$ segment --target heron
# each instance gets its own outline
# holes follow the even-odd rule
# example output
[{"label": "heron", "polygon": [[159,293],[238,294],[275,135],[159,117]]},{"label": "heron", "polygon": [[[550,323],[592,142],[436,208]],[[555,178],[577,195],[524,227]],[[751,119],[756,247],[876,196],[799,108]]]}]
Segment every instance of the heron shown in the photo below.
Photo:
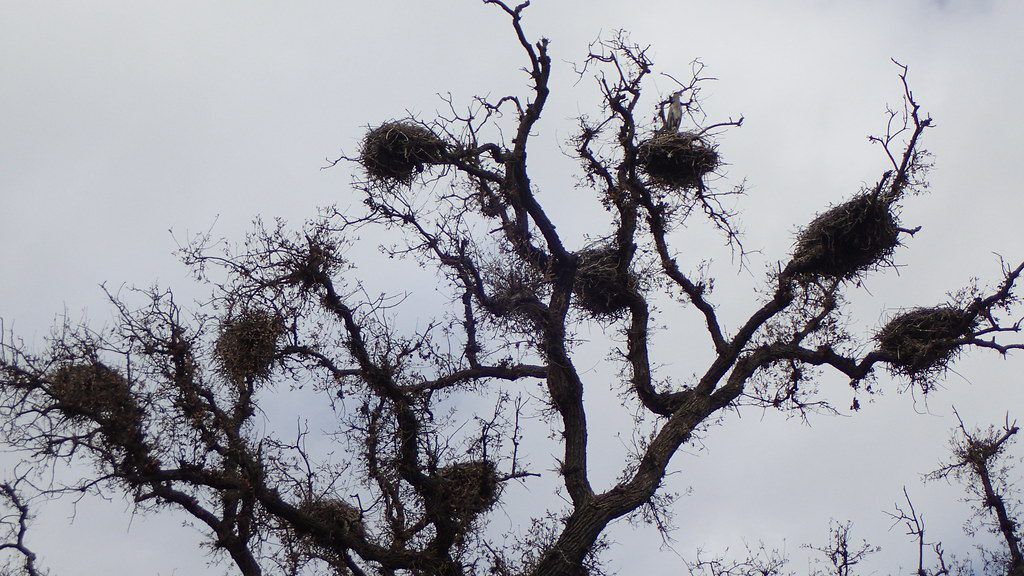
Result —
[{"label": "heron", "polygon": [[680,98],[682,91],[677,91],[672,94],[670,98],[668,111],[665,118],[665,131],[677,132],[680,126],[682,117],[682,109],[683,107]]}]

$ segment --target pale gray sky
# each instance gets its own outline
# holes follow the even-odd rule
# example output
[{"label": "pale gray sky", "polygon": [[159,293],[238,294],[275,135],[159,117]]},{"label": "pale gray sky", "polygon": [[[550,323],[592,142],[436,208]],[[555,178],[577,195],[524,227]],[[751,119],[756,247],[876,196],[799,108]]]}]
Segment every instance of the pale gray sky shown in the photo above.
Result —
[{"label": "pale gray sky", "polygon": [[[40,343],[57,313],[104,322],[111,317],[98,284],[169,285],[183,297],[201,296],[172,255],[174,240],[213,226],[219,235],[240,239],[254,216],[281,216],[297,224],[325,204],[359,205],[349,190],[350,167],[320,171],[324,158],[355,149],[364,127],[409,111],[427,118],[443,105],[435,94],[450,91],[460,103],[477,94],[527,93],[522,56],[502,13],[474,2],[35,2],[6,0],[0,11],[0,318],[28,341]],[[885,103],[898,103],[900,86],[890,56],[910,65],[914,93],[937,121],[924,145],[936,154],[932,193],[905,201],[904,222],[925,227],[896,257],[901,269],[871,275],[863,288],[850,290],[856,325],[869,329],[898,307],[935,303],[976,276],[988,284],[998,279],[996,251],[1017,262],[1024,256],[1020,178],[1024,138],[1017,115],[1024,83],[1023,3],[1015,1],[814,1],[630,2],[537,0],[527,13],[526,28],[533,37],[548,36],[556,65],[553,96],[531,154],[535,182],[561,230],[581,246],[585,232],[599,234],[606,217],[592,193],[574,188],[576,164],[558,149],[571,134],[574,116],[589,111],[596,101],[591,81],[575,82],[571,67],[598,33],[623,27],[648,45],[659,70],[683,76],[698,56],[720,80],[705,91],[711,118],[745,114],[746,123],[720,140],[730,183],[747,178],[750,194],[739,202],[751,255],[749,271],[738,272],[718,237],[701,228],[683,232],[678,242],[693,247],[691,267],[709,254],[719,275],[715,299],[733,324],[755,306],[748,290],[761,284],[763,268],[785,257],[797,226],[879,176],[885,161],[864,137],[883,128]],[[853,417],[815,417],[810,427],[772,413],[730,414],[704,438],[705,451],[689,448],[676,459],[671,489],[693,491],[678,502],[677,551],[688,556],[696,546],[718,549],[760,539],[794,550],[803,542],[824,540],[829,517],[854,520],[857,533],[886,547],[876,566],[880,572],[912,561],[914,551],[882,513],[908,486],[930,523],[930,533],[954,550],[967,547],[959,529],[967,514],[955,488],[918,481],[943,458],[952,404],[977,425],[1001,421],[1007,409],[1024,418],[1023,354],[1007,361],[981,352],[965,355],[943,389],[923,403],[883,378],[883,394]],[[129,504],[85,499],[71,524],[69,503],[44,507],[32,537],[46,564],[59,574],[219,574],[195,548],[197,534],[176,518],[129,518]],[[612,564],[626,574],[678,575],[681,562],[647,528],[636,532],[623,522],[613,530]],[[659,343],[660,362],[682,379],[700,367],[699,337],[685,330]],[[417,270],[375,262],[374,235],[353,253],[373,288],[393,290]],[[513,531],[526,511],[516,499],[555,505],[545,494],[546,478],[531,492],[510,489],[494,526]],[[586,399],[596,419],[623,423],[615,392],[595,386]],[[412,295],[402,320],[412,327],[439,298],[431,287]],[[611,465],[627,439],[611,429],[595,433],[595,447]],[[596,344],[584,347],[597,376],[608,373]],[[826,380],[840,406],[850,395],[837,379]],[[618,468],[594,471],[610,482]],[[655,87],[667,93],[672,84],[662,77]],[[686,314],[662,320],[693,321]]]}]

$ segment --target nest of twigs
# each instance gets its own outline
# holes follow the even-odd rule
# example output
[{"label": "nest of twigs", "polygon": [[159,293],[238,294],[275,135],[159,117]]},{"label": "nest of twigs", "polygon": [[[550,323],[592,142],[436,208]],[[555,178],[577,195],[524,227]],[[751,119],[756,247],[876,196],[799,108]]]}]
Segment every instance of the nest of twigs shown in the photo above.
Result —
[{"label": "nest of twigs", "polygon": [[661,131],[639,144],[638,151],[638,161],[643,170],[654,184],[665,188],[682,189],[702,188],[703,176],[713,171],[721,162],[716,148],[697,135],[685,132]]},{"label": "nest of twigs", "polygon": [[437,470],[436,476],[442,498],[451,504],[455,516],[465,523],[493,507],[498,501],[500,494],[500,485],[495,465],[488,461],[474,461],[451,465]]},{"label": "nest of twigs", "polygon": [[281,317],[269,311],[251,310],[223,323],[214,348],[214,352],[223,374],[233,381],[240,382],[250,379],[263,380],[270,376],[277,351],[278,342],[285,330],[284,322]]},{"label": "nest of twigs", "polygon": [[291,256],[289,264],[291,271],[290,280],[302,289],[306,290],[328,278],[339,260],[337,256],[335,247],[329,243],[309,239],[307,250],[298,252]]},{"label": "nest of twigs", "polygon": [[99,362],[67,364],[59,367],[50,376],[50,394],[59,404],[58,409],[72,417],[84,416],[94,420],[116,420],[120,418],[130,418],[133,423],[139,407],[132,396],[129,381],[117,371]]},{"label": "nest of twigs", "polygon": [[351,533],[357,533],[362,530],[362,515],[357,508],[343,501],[334,499],[322,499],[318,500],[306,500],[298,506],[300,511],[310,517],[312,522],[326,529],[328,535],[326,539],[332,541]]},{"label": "nest of twigs", "polygon": [[962,344],[960,340],[970,335],[977,323],[977,316],[973,312],[950,306],[940,306],[932,308],[916,308],[900,314],[890,320],[875,336],[880,350],[895,358],[889,363],[893,370],[911,377],[915,377],[944,370],[948,363],[953,360]]},{"label": "nest of twigs", "polygon": [[636,288],[636,278],[630,273],[623,279],[619,270],[619,252],[614,246],[603,246],[584,250],[578,253],[579,259],[573,290],[576,306],[597,316],[616,316],[628,307],[631,300],[631,295]]},{"label": "nest of twigs", "polygon": [[797,273],[848,280],[867,270],[872,269],[889,260],[894,250],[899,244],[899,226],[889,203],[872,193],[863,193],[817,216],[798,236],[792,260],[792,270]]},{"label": "nest of twigs", "polygon": [[362,142],[359,161],[372,180],[410,184],[416,174],[423,171],[426,165],[444,163],[447,151],[447,144],[438,136],[426,127],[411,121],[394,121],[385,123],[369,131]]},{"label": "nest of twigs", "polygon": [[56,402],[56,408],[71,420],[78,423],[93,422],[99,425],[98,429],[111,445],[127,450],[141,442],[142,410],[132,393],[129,381],[115,369],[98,362],[66,364],[57,368],[49,377],[49,393]]},{"label": "nest of twigs", "polygon": [[503,263],[489,265],[485,268],[486,280],[490,290],[495,313],[512,318],[527,319],[531,318],[529,303],[541,298],[544,290],[544,275],[533,266],[518,260],[511,260]]}]

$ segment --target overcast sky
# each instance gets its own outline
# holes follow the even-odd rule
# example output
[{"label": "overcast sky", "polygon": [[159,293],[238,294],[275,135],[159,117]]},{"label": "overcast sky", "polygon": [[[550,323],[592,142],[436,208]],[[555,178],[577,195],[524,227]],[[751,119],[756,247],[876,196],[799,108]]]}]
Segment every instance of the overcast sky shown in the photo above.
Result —
[{"label": "overcast sky", "polygon": [[[0,11],[0,319],[24,339],[39,344],[60,312],[102,324],[112,318],[99,286],[166,284],[185,297],[202,296],[172,255],[176,240],[213,227],[216,234],[239,240],[253,217],[282,217],[298,225],[323,205],[357,206],[347,165],[321,171],[325,158],[355,149],[365,126],[410,112],[428,119],[442,104],[436,93],[451,92],[458,103],[478,94],[527,94],[522,55],[502,13],[473,1],[403,2],[39,2],[3,0]],[[930,194],[905,201],[903,222],[924,229],[896,254],[899,270],[870,275],[862,289],[850,288],[855,324],[866,333],[899,307],[935,304],[976,276],[985,285],[998,280],[998,252],[1011,261],[1024,259],[1020,178],[1024,147],[1019,110],[1024,81],[1023,3],[1018,1],[722,1],[624,2],[539,0],[526,12],[527,33],[550,38],[555,67],[552,99],[531,154],[535,183],[560,228],[577,248],[588,232],[601,235],[606,218],[593,192],[574,187],[576,164],[558,148],[572,133],[573,117],[591,110],[596,101],[592,81],[575,82],[571,66],[601,32],[623,28],[648,45],[658,70],[682,76],[699,57],[718,80],[705,91],[712,120],[744,114],[746,122],[720,139],[729,184],[747,179],[749,194],[738,203],[752,255],[747,270],[739,271],[717,236],[700,227],[680,233],[693,267],[709,256],[718,275],[716,299],[732,327],[756,305],[749,289],[763,284],[763,269],[784,258],[798,226],[879,176],[885,161],[864,137],[883,129],[885,104],[900,102],[894,57],[910,66],[914,93],[936,122],[924,145],[936,155]],[[965,355],[940,391],[923,401],[882,378],[882,394],[852,417],[814,417],[809,425],[771,413],[734,413],[677,458],[670,488],[680,492],[676,549],[684,555],[761,539],[798,553],[800,543],[825,539],[829,517],[854,520],[857,534],[885,546],[876,566],[880,572],[913,562],[913,548],[883,515],[906,485],[929,520],[930,533],[954,550],[967,548],[959,527],[968,516],[955,487],[918,481],[944,458],[953,404],[973,424],[1000,423],[1007,409],[1024,418],[1023,354],[1007,361],[981,352]],[[181,518],[130,518],[128,503],[84,499],[73,522],[69,503],[46,505],[31,537],[56,574],[221,574],[224,566],[207,567],[194,529],[181,527]],[[608,557],[624,574],[678,575],[681,562],[650,533],[621,524]],[[373,234],[352,254],[374,289],[406,289],[417,269],[377,263]],[[685,329],[678,339],[658,342],[659,362],[682,378],[700,369],[701,354],[678,344],[696,339]],[[517,529],[516,498],[553,503],[537,490],[511,489],[495,523],[502,530]],[[596,387],[587,393],[594,420],[622,421],[616,394]],[[439,301],[429,286],[401,311],[404,327],[424,321],[422,304]],[[594,449],[613,464],[624,440],[610,430],[595,433]],[[594,374],[602,374],[599,332],[580,355],[593,354]],[[839,380],[828,379],[840,407],[851,398]],[[668,93],[672,83],[656,76],[652,89]],[[619,470],[611,466],[594,474],[610,482]]]}]

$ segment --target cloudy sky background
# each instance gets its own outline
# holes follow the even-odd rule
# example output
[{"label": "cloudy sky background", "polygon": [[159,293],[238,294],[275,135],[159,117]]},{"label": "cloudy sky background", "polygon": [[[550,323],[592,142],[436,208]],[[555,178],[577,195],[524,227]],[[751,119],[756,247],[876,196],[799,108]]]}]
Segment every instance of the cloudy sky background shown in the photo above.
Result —
[{"label": "cloudy sky background", "polygon": [[[112,317],[98,285],[169,285],[184,299],[203,296],[172,255],[176,240],[207,229],[240,240],[253,217],[283,217],[297,225],[323,205],[358,206],[349,189],[350,167],[320,171],[326,157],[354,150],[365,126],[409,112],[428,118],[443,105],[435,94],[450,91],[459,103],[479,94],[527,93],[522,56],[502,13],[474,2],[361,2],[34,2],[5,0],[0,11],[0,318],[28,342],[40,344],[59,312],[104,324]],[[748,291],[762,284],[764,268],[784,258],[798,226],[876,178],[886,165],[864,136],[883,129],[885,103],[898,103],[900,86],[890,56],[910,65],[914,92],[937,124],[924,143],[936,156],[932,193],[905,201],[904,223],[925,227],[896,254],[900,270],[871,275],[863,289],[850,289],[855,324],[865,333],[899,307],[934,304],[976,276],[986,285],[998,280],[997,251],[1013,262],[1024,258],[1020,220],[1024,207],[1019,181],[1024,142],[1017,113],[1024,83],[1023,4],[1015,1],[561,2],[539,0],[527,13],[527,33],[551,37],[555,66],[554,93],[531,153],[535,182],[559,227],[579,247],[586,233],[600,234],[606,218],[592,192],[574,188],[576,164],[558,148],[572,133],[573,117],[594,109],[593,83],[575,83],[571,68],[597,34],[624,27],[641,43],[650,43],[657,68],[681,77],[701,57],[718,80],[705,91],[711,119],[745,114],[745,125],[720,139],[729,184],[747,178],[750,194],[739,202],[751,256],[748,270],[739,271],[719,238],[699,225],[677,239],[692,267],[711,254],[718,277],[715,299],[732,327],[756,306]],[[955,487],[918,481],[944,458],[952,404],[973,424],[1000,423],[1007,409],[1024,416],[1023,356],[1004,361],[991,352],[966,354],[942,389],[924,402],[883,378],[880,396],[853,417],[812,417],[811,426],[771,413],[733,413],[705,436],[703,451],[691,446],[674,461],[673,490],[693,490],[679,501],[676,549],[686,557],[699,545],[714,550],[761,539],[800,555],[800,543],[825,540],[829,518],[854,520],[856,533],[885,547],[874,567],[881,573],[913,562],[914,549],[883,515],[907,484],[933,535],[954,551],[968,549],[959,527],[969,514]],[[131,517],[128,503],[87,498],[74,507],[60,502],[43,507],[31,538],[48,565],[58,574],[223,574],[193,550],[199,538],[176,517]],[[621,524],[608,557],[623,573],[678,574],[681,562],[650,532]],[[659,360],[682,380],[702,367],[701,325],[682,313],[662,320],[688,325],[659,341]],[[421,274],[414,266],[380,265],[371,233],[353,255],[373,289],[393,290]],[[605,390],[597,330],[578,364],[591,360],[595,383],[587,392],[593,420],[623,421],[615,394]],[[534,489],[511,489],[494,521],[498,530],[513,530],[524,512],[516,501],[543,501],[545,478]],[[444,300],[427,285],[401,310],[403,326],[423,324],[424,310]],[[595,460],[613,464],[624,440],[612,430],[595,434]],[[839,406],[851,399],[839,380],[826,379]],[[618,469],[595,469],[597,481],[612,481]],[[656,77],[650,88],[668,93],[672,82]]]}]

